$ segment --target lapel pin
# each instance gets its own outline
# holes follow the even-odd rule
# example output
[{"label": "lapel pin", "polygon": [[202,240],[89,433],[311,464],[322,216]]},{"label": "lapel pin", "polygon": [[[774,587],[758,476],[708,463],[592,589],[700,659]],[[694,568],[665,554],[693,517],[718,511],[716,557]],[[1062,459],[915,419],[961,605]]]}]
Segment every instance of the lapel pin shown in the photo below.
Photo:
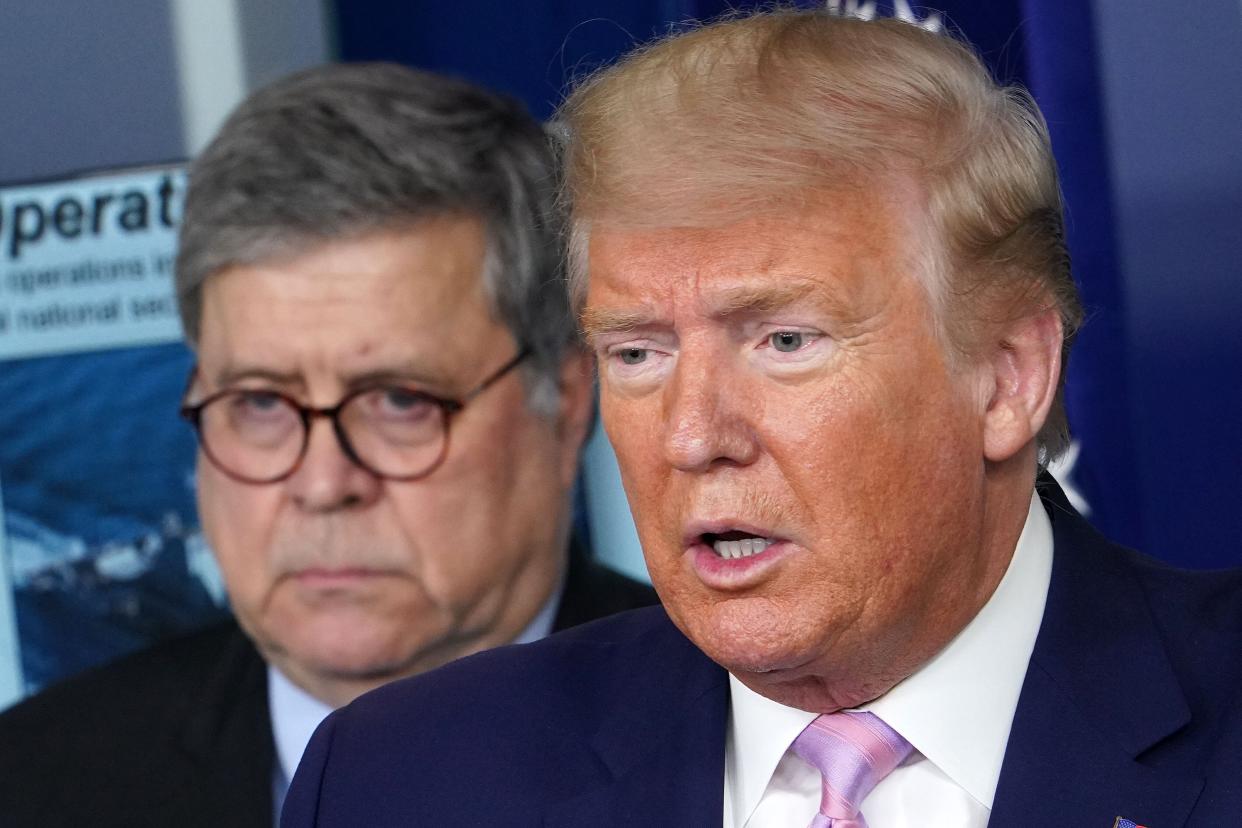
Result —
[{"label": "lapel pin", "polygon": [[1144,825],[1140,825],[1129,819],[1118,816],[1115,820],[1113,828],[1146,828]]}]

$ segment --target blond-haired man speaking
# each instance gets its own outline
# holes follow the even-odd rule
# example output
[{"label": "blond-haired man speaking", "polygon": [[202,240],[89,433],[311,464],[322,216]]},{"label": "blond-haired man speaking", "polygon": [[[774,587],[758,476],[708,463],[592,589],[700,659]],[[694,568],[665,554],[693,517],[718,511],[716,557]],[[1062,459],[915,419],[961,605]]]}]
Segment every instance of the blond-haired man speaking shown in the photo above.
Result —
[{"label": "blond-haired man speaking", "polygon": [[[369,697],[329,718],[313,740],[284,817],[285,826],[443,824],[932,828],[972,826],[1214,826],[1234,823],[1242,806],[1236,685],[1242,670],[1242,575],[1187,575],[1110,544],[1079,518],[1041,469],[1067,442],[1060,392],[1069,343],[1081,318],[1062,237],[1062,208],[1045,124],[1025,92],[996,85],[969,50],[953,40],[892,19],[866,22],[822,12],[781,11],[721,22],[656,43],[582,85],[564,105],[573,298],[599,366],[602,416],[616,451],[650,572],[666,608],[632,613],[526,650],[472,660]],[[405,749],[430,723],[432,754]]]}]

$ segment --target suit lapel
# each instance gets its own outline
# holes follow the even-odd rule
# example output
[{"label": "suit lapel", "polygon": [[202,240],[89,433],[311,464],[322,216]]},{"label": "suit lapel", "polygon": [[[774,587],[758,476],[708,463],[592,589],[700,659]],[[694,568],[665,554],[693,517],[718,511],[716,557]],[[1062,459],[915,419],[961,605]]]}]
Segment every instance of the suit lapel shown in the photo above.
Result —
[{"label": "suit lapel", "polygon": [[572,799],[553,806],[544,818],[547,828],[563,828],[650,825],[675,825],[679,828],[719,828],[722,822],[724,757],[728,696],[727,675],[669,625],[677,640],[670,658],[657,656],[645,663],[630,664],[638,679],[618,684],[618,697],[604,707],[617,712],[601,724],[590,744],[603,769],[599,784]]},{"label": "suit lapel", "polygon": [[1145,766],[1136,760],[1149,748],[1186,725],[1190,712],[1146,605],[1148,600],[1123,552],[1113,548],[1068,507],[1059,491],[1041,489],[1054,529],[1054,565],[1045,612],[1012,727],[992,812],[992,825],[1112,826],[1117,815],[1157,828],[1183,825],[1204,782],[1200,778],[1171,775]]}]

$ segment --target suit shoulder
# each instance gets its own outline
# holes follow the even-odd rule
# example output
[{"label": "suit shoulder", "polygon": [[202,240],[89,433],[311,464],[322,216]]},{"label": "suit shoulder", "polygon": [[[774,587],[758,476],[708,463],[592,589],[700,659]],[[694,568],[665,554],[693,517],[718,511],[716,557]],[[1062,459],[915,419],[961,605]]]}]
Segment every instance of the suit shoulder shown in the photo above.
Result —
[{"label": "suit shoulder", "polygon": [[[1234,675],[1242,675],[1242,649],[1236,645],[1242,638],[1242,569],[1210,570],[1188,570],[1178,568],[1133,552],[1135,570],[1148,601],[1148,608],[1173,651],[1179,651],[1178,660],[1183,661],[1197,656],[1208,670],[1215,673],[1232,669]],[[1188,650],[1184,645],[1191,641],[1195,645]]]},{"label": "suit shoulder", "polygon": [[564,680],[571,674],[581,681],[584,669],[604,669],[608,664],[638,656],[654,647],[657,651],[676,646],[684,640],[672,625],[662,607],[654,606],[625,611],[582,624],[528,644],[498,647],[458,660],[431,672],[382,687],[368,694],[363,698],[393,696],[411,692],[432,692],[441,687],[458,689],[476,682],[496,680],[500,676],[519,682],[532,681],[545,685],[552,685]]},{"label": "suit shoulder", "polygon": [[[1194,570],[1180,568],[1133,550],[1111,544],[1096,557],[1095,568],[1108,567],[1137,585],[1137,591],[1121,587],[1120,595],[1130,596],[1143,606],[1133,608],[1149,620],[1151,633],[1159,640],[1160,649],[1187,707],[1189,723],[1181,734],[1183,743],[1198,745],[1204,756],[1223,751],[1232,757],[1242,745],[1242,710],[1238,704],[1238,684],[1242,679],[1242,649],[1237,646],[1242,637],[1242,569]],[[1170,740],[1157,748],[1153,755],[1176,750],[1179,740]],[[1114,607],[1117,612],[1140,617],[1129,608]],[[1102,580],[1098,584],[1117,584],[1125,582]],[[1140,642],[1130,641],[1131,648],[1140,646]],[[1095,600],[1106,601],[1111,599],[1101,596]],[[1091,600],[1093,595],[1079,596]]]},{"label": "suit shoulder", "polygon": [[61,713],[71,712],[79,703],[102,699],[111,701],[117,698],[147,697],[157,701],[171,685],[188,685],[200,680],[225,658],[235,654],[241,632],[230,622],[157,644],[51,685],[0,715],[0,728],[21,716],[29,716],[41,711],[54,709]]},{"label": "suit shoulder", "polygon": [[1211,603],[1222,601],[1231,602],[1239,597],[1238,592],[1242,587],[1242,567],[1219,569],[1188,569],[1175,566],[1145,554],[1126,549],[1131,562],[1144,582],[1158,588],[1170,588],[1184,591],[1188,597],[1205,599]]},{"label": "suit shoulder", "polygon": [[434,727],[442,724],[454,732],[461,724],[452,722],[453,711],[487,711],[481,719],[476,712],[473,720],[514,718],[533,725],[541,721],[567,722],[595,718],[589,707],[611,697],[618,688],[643,682],[641,676],[661,673],[661,664],[674,665],[687,657],[705,658],[672,624],[661,606],[627,611],[560,632],[530,644],[501,647],[464,658],[433,671],[387,685],[362,696],[338,714],[342,726],[385,729],[397,718],[409,717],[414,710],[437,710]]},{"label": "suit shoulder", "polygon": [[[286,824],[473,824],[495,821],[494,803],[519,810],[521,803],[559,802],[593,786],[608,773],[593,747],[603,734],[650,725],[677,708],[677,702],[693,701],[716,691],[714,710],[724,708],[725,673],[683,637],[660,607],[620,613],[528,644],[490,650],[421,675],[378,688],[332,714],[318,730],[301,762],[286,805]],[[381,797],[376,779],[416,779],[399,791],[384,789]],[[465,802],[456,794],[464,777],[483,795]]]},{"label": "suit shoulder", "polygon": [[0,742],[5,743],[8,760],[26,767],[35,755],[55,760],[58,754],[77,753],[80,760],[104,746],[137,745],[165,737],[167,727],[180,726],[196,692],[212,683],[212,677],[224,670],[235,676],[239,667],[254,673],[250,660],[262,663],[238,628],[231,622],[164,642],[50,686],[0,714]]},{"label": "suit shoulder", "polygon": [[1063,562],[1073,558],[1072,577],[1100,584],[1136,583],[1145,597],[1148,609],[1159,627],[1179,638],[1196,631],[1209,637],[1218,634],[1236,639],[1242,631],[1242,568],[1218,570],[1193,570],[1176,567],[1146,554],[1111,542],[1066,504],[1053,503],[1050,510],[1056,543]]}]

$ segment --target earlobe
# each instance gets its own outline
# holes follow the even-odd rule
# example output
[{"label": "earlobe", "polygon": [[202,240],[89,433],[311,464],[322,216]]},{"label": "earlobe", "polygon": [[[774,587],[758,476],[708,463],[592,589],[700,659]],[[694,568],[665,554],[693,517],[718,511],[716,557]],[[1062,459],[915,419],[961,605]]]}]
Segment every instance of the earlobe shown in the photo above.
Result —
[{"label": "earlobe", "polygon": [[992,373],[992,393],[987,405],[984,422],[984,453],[987,460],[997,463],[1010,459],[1033,441],[1046,420],[1055,396],[1061,368],[1062,326],[1056,310],[1048,309],[1008,324],[1001,339],[994,344],[989,366]]}]

